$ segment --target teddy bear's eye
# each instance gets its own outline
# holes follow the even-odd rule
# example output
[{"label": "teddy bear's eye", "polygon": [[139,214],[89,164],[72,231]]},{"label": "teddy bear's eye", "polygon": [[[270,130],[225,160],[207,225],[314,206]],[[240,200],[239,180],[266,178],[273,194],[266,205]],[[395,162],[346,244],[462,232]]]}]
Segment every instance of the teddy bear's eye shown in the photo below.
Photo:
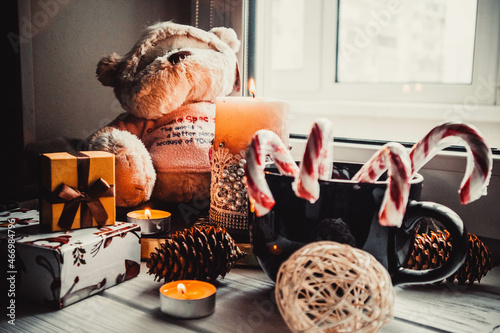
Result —
[{"label": "teddy bear's eye", "polygon": [[180,51],[172,54],[168,57],[168,61],[174,65],[178,63],[182,60],[189,56],[190,56],[193,54],[189,51]]}]

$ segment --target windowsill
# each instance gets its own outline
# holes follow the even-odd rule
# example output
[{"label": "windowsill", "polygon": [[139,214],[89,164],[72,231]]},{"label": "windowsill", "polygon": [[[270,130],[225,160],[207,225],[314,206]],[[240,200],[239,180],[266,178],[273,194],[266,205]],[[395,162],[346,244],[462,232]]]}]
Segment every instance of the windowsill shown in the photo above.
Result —
[{"label": "windowsill", "polygon": [[500,106],[493,106],[462,104],[389,103],[377,102],[302,100],[289,100],[291,107],[289,119],[289,133],[308,134],[315,118],[324,117],[332,121],[334,128],[334,136],[361,139],[413,142],[420,140],[428,131],[438,124],[450,120],[460,120],[475,126],[481,131],[490,147],[500,148]]}]

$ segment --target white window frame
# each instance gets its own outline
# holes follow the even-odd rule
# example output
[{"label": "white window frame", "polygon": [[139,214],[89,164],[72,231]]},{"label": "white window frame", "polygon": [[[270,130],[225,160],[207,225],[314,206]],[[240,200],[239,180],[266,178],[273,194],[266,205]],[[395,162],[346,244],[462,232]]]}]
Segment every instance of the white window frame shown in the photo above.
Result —
[{"label": "white window frame", "polygon": [[[269,53],[271,49],[270,30],[271,1],[257,1],[257,40],[262,41],[256,49],[257,63],[264,64],[257,68],[255,75],[261,95],[286,100],[291,103],[290,133],[307,134],[313,119],[318,116],[328,117],[338,124],[339,136],[386,140],[415,141],[438,122],[449,120],[462,120],[476,125],[489,139],[490,146],[500,147],[500,73],[499,69],[500,57],[500,1],[479,0],[478,5],[473,77],[472,84],[421,84],[418,90],[415,85],[395,84],[359,84],[335,82],[336,44],[328,40],[337,36],[337,0],[312,0],[307,2],[306,10],[304,14],[306,19],[305,48],[309,51],[306,57],[308,72],[303,80],[295,87],[290,84],[298,73],[292,71],[275,71],[271,77],[265,75],[271,65]],[[307,36],[320,35],[323,47],[308,44]],[[313,19],[321,14],[321,20]],[[408,131],[409,120],[412,125]]]}]

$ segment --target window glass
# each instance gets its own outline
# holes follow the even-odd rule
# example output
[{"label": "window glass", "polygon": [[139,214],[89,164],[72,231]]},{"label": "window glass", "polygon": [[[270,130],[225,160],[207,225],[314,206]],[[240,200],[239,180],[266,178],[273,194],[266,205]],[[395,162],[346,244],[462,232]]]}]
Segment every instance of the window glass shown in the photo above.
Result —
[{"label": "window glass", "polygon": [[290,133],[307,134],[314,117],[326,117],[335,123],[337,137],[413,142],[421,138],[422,133],[443,121],[456,120],[468,122],[480,129],[492,146],[499,146],[500,94],[498,87],[500,38],[500,1],[481,0],[256,0],[255,21],[256,46],[253,72],[260,96],[285,100],[291,104]]},{"label": "window glass", "polygon": [[303,68],[304,28],[305,24],[304,19],[304,0],[273,0],[272,6],[272,70],[292,70]]},{"label": "window glass", "polygon": [[472,78],[477,1],[467,0],[422,0],[418,1],[406,0],[340,0],[339,5],[337,71],[337,82],[378,83],[426,83],[471,84]]}]

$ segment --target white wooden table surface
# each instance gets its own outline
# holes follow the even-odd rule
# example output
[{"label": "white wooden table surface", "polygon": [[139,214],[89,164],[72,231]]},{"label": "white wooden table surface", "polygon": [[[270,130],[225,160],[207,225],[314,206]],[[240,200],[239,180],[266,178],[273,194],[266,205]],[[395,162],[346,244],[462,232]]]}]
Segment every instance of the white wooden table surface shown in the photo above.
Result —
[{"label": "white wooden table surface", "polygon": [[[143,262],[139,276],[65,308],[61,310],[52,310],[40,305],[21,303],[17,304],[15,326],[7,324],[3,317],[0,321],[0,332],[148,332],[257,332],[264,333],[288,331],[274,300],[274,285],[259,268],[235,268],[217,283],[216,309],[214,314],[204,318],[192,320],[179,320],[170,318],[161,314],[159,306],[159,288],[163,283],[153,281],[153,277],[146,274],[146,268]],[[436,285],[396,287],[396,300],[394,310],[394,318],[390,324],[382,328],[381,332],[456,332],[465,333],[500,332],[500,267],[496,267],[478,284],[468,287],[442,284]]]}]

